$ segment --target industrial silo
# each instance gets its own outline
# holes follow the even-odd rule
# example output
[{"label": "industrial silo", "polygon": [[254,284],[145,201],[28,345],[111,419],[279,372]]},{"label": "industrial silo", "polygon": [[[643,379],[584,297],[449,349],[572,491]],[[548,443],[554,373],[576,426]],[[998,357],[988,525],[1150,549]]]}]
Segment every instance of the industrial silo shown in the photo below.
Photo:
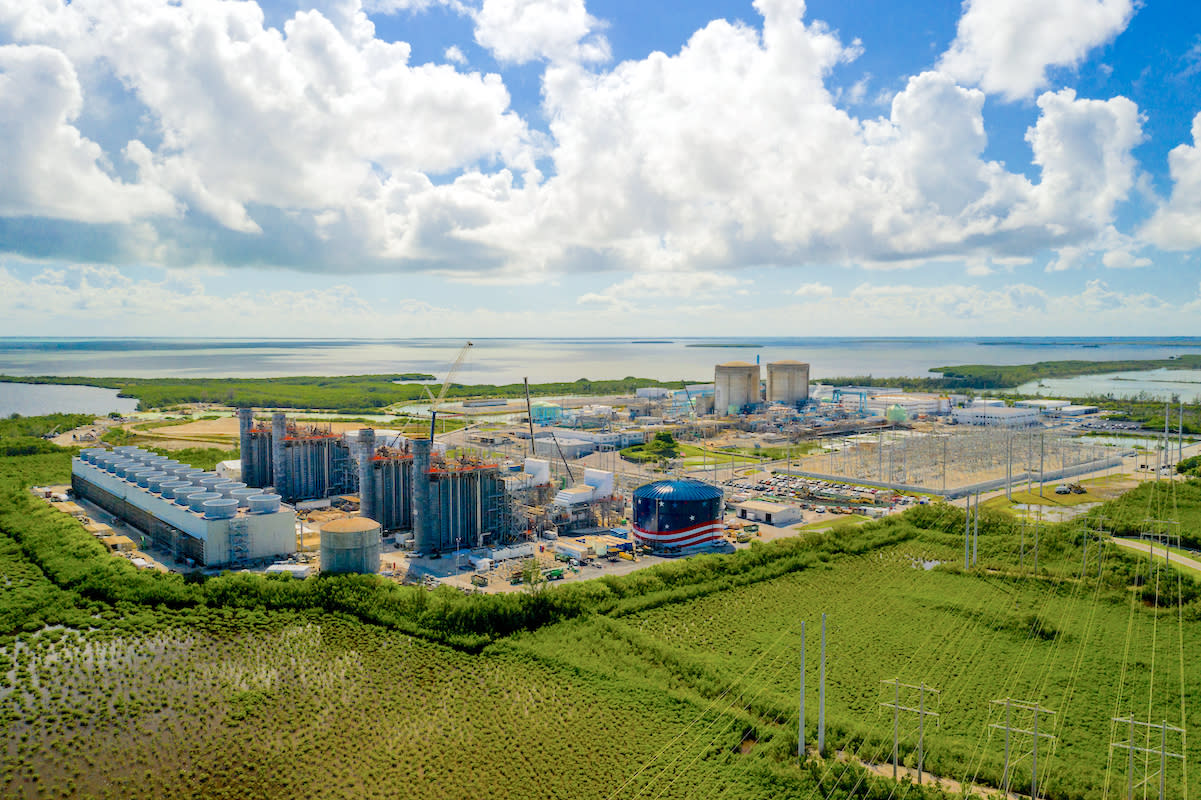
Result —
[{"label": "industrial silo", "polygon": [[710,548],[722,542],[723,520],[723,495],[720,489],[696,480],[665,480],[643,485],[633,492],[633,528],[635,538],[640,545],[649,545],[658,555],[682,554]]},{"label": "industrial silo", "polygon": [[741,413],[746,407],[760,404],[760,369],[758,364],[735,361],[715,366],[715,415],[720,416],[735,415]]},{"label": "industrial silo", "polygon": [[381,540],[380,525],[376,521],[362,517],[347,517],[327,522],[322,526],[320,536],[320,555],[321,571],[331,573],[364,573],[373,574],[379,572]]},{"label": "industrial silo", "polygon": [[792,360],[783,360],[767,364],[766,401],[770,403],[780,403],[792,406],[799,406],[807,402],[809,394],[809,363]]}]

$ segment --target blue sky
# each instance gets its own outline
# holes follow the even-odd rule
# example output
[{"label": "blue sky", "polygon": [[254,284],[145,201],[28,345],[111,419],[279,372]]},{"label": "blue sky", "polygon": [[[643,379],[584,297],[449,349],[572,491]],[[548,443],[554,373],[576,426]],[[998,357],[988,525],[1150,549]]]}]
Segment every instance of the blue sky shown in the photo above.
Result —
[{"label": "blue sky", "polygon": [[638,3],[625,0],[287,0],[277,3],[224,0],[0,0],[0,331],[0,335],[432,336],[1197,334],[1201,297],[1201,4],[1123,0],[979,0],[898,4],[850,0]]}]

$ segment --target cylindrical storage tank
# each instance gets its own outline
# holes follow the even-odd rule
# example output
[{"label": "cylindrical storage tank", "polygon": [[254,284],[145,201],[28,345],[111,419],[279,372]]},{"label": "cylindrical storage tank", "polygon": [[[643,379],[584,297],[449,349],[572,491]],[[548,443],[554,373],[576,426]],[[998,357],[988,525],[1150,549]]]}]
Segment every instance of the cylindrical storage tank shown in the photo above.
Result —
[{"label": "cylindrical storage tank", "polygon": [[804,362],[789,360],[767,363],[767,390],[766,401],[770,403],[780,403],[792,406],[798,406],[808,401],[809,373],[809,364]]},{"label": "cylindrical storage tank", "polygon": [[198,512],[203,510],[203,506],[207,501],[214,500],[223,499],[219,493],[211,492],[201,492],[194,494],[190,494],[187,499],[187,503],[190,509]]},{"label": "cylindrical storage tank", "polygon": [[137,473],[137,485],[141,487],[149,489],[152,481],[156,478],[161,477],[161,473],[152,467]]},{"label": "cylindrical storage tank", "polygon": [[709,548],[723,541],[723,495],[721,490],[703,482],[692,480],[665,480],[643,485],[633,492],[633,528],[635,540],[641,545],[648,545],[658,554],[670,555],[687,553]]},{"label": "cylindrical storage tank", "polygon": [[362,573],[371,574],[379,572],[381,535],[379,522],[363,517],[349,517],[330,521],[321,526],[320,541],[321,571],[333,573]]},{"label": "cylindrical storage tank", "polygon": [[172,476],[160,470],[155,472],[148,476],[149,480],[148,487],[151,492],[160,492],[163,482],[170,482]]},{"label": "cylindrical storage tank", "polygon": [[236,514],[238,506],[237,500],[230,498],[221,498],[204,501],[202,508],[203,512],[206,519],[226,519],[233,518]]},{"label": "cylindrical storage tank", "polygon": [[190,480],[198,485],[201,478],[207,475],[204,470],[193,467],[186,470],[175,473],[182,479]]},{"label": "cylindrical storage tank", "polygon": [[195,468],[183,464],[176,466],[165,467],[165,470],[180,479],[186,479],[190,480],[190,476],[196,472]]},{"label": "cylindrical storage tank", "polygon": [[189,487],[182,487],[175,490],[173,499],[176,504],[181,506],[190,507],[189,501],[191,496],[201,494],[206,492],[203,488],[194,485]]},{"label": "cylindrical storage tank", "polygon": [[181,462],[173,459],[167,459],[159,464],[159,468],[164,471],[174,474],[175,469],[185,467]]},{"label": "cylindrical storage tank", "polygon": [[106,468],[108,472],[116,475],[119,477],[123,477],[123,472],[121,471],[134,462],[124,458],[115,458],[109,462]]},{"label": "cylindrical storage tank", "polygon": [[174,499],[176,490],[180,489],[191,488],[192,484],[188,481],[170,480],[162,482],[159,489],[161,496],[165,499]]},{"label": "cylindrical storage tank", "polygon": [[114,452],[120,453],[127,456],[132,453],[141,452],[140,448],[136,446],[127,445],[125,446],[118,446],[114,448]]},{"label": "cylindrical storage tank", "polygon": [[279,510],[281,499],[278,495],[272,494],[255,494],[248,497],[249,506],[251,513],[273,513]]},{"label": "cylindrical storage tank", "polygon": [[230,497],[238,501],[238,506],[242,508],[249,508],[249,498],[260,494],[260,490],[256,488],[245,487],[232,490]]},{"label": "cylindrical storage tank", "polygon": [[193,481],[198,483],[199,485],[207,487],[214,487],[220,484],[228,482],[227,478],[210,473],[206,473],[198,479],[200,480],[193,479]]},{"label": "cylindrical storage tank", "polygon": [[760,404],[760,369],[758,364],[735,361],[715,366],[715,414],[720,417],[739,414],[745,407]]},{"label": "cylindrical storage tank", "polygon": [[219,491],[224,497],[232,497],[235,490],[247,488],[247,486],[244,482],[228,481],[213,487],[215,491]]}]

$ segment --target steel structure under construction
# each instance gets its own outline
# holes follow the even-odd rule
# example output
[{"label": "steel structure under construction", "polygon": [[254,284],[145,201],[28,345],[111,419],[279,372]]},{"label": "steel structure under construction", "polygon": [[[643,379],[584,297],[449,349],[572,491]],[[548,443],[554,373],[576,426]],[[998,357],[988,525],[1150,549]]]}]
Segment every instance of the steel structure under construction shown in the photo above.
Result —
[{"label": "steel structure under construction", "polygon": [[418,552],[431,553],[501,544],[510,540],[515,526],[510,517],[510,503],[497,465],[464,458],[456,461],[430,457],[428,440],[413,440],[414,547]]},{"label": "steel structure under construction", "polygon": [[332,433],[329,428],[289,422],[283,412],[273,412],[270,426],[253,424],[253,409],[240,409],[238,413],[243,482],[254,487],[273,486],[286,503],[313,500],[354,491],[356,480],[352,469],[349,447],[341,436]]},{"label": "steel structure under construction", "polygon": [[358,477],[361,515],[378,521],[384,531],[409,530],[413,528],[413,455],[407,443],[400,446],[375,446],[375,432],[371,429],[359,430]]}]

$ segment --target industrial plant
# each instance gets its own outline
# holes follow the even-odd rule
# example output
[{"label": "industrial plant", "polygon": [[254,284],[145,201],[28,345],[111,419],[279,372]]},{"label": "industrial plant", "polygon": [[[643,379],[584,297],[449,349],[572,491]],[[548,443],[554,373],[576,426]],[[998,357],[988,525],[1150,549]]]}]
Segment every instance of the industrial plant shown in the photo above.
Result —
[{"label": "industrial plant", "polygon": [[[256,418],[254,408],[236,411],[240,461],[223,462],[214,475],[135,447],[85,450],[72,466],[74,492],[143,533],[155,547],[204,569],[252,566],[287,558],[267,568],[303,576],[318,552],[321,571],[398,574],[394,551],[418,565],[449,556],[447,571],[539,556],[567,557],[575,564],[598,558],[676,557],[725,548],[748,540],[739,523],[785,526],[803,522],[805,509],[877,516],[899,505],[896,493],[915,492],[952,498],[1003,486],[1068,478],[1119,464],[1124,454],[1075,437],[1065,421],[1097,410],[1054,400],[1023,401],[1011,407],[996,399],[901,391],[891,387],[812,385],[808,362],[788,359],[766,363],[734,361],[714,365],[714,383],[642,388],[629,398],[545,399],[520,403],[482,399],[459,403],[457,413],[483,419],[495,414],[504,421],[435,437],[432,421],[447,390],[431,403],[429,436],[366,427],[335,433],[329,425],[302,423],[278,411]],[[632,453],[673,438],[695,442],[690,453],[639,459]],[[756,472],[780,475],[785,494],[754,495]]]}]

